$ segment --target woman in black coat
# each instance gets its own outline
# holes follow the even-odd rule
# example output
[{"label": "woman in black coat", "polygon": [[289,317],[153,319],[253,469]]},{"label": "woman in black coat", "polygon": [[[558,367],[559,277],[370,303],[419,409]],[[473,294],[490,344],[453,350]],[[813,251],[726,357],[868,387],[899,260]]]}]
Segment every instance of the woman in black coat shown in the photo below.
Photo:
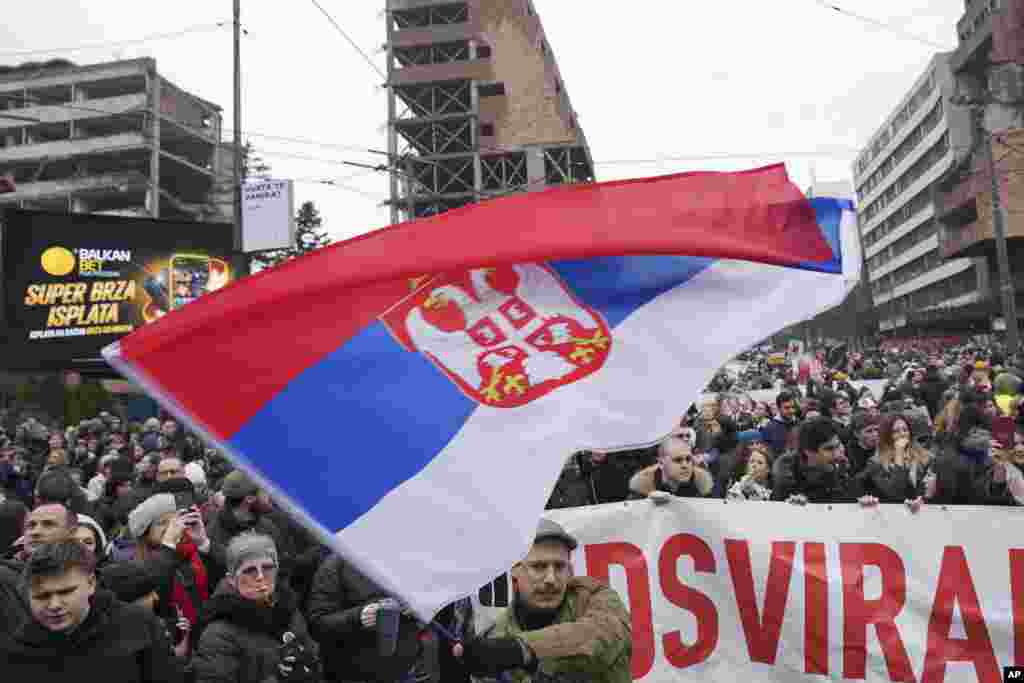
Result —
[{"label": "woman in black coat", "polygon": [[899,503],[922,500],[932,495],[932,454],[914,442],[909,419],[900,413],[885,417],[880,428],[878,454],[869,460],[864,470],[854,477],[851,483],[851,495],[864,504],[885,503]]},{"label": "woman in black coat", "polygon": [[247,532],[232,540],[227,550],[228,575],[211,600],[204,605],[194,637],[198,642],[193,662],[196,683],[261,683],[294,682],[312,683],[321,680],[317,645],[310,637],[296,597],[286,583],[277,581],[278,559],[276,547],[270,537]]}]

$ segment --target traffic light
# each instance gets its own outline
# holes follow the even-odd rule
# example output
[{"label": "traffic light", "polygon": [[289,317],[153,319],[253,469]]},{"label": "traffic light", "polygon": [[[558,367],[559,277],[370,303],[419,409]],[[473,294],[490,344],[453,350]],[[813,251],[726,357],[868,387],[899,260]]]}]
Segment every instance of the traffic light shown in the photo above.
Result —
[{"label": "traffic light", "polygon": [[16,192],[16,185],[13,177],[9,175],[0,176],[0,194],[11,193]]}]

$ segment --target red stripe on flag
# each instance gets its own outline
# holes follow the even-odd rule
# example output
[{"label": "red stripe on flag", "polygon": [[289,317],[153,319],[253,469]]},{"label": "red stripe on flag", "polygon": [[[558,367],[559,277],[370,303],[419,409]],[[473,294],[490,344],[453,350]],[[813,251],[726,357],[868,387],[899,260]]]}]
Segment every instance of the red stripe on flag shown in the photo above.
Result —
[{"label": "red stripe on flag", "polygon": [[228,438],[300,372],[343,344],[408,292],[408,278],[479,266],[622,255],[672,254],[749,260],[781,265],[828,260],[833,255],[816,222],[815,212],[787,176],[782,165],[740,173],[696,173],[577,186],[508,197],[387,228],[340,243],[229,285],[122,339],[121,356],[138,369],[220,439]]}]

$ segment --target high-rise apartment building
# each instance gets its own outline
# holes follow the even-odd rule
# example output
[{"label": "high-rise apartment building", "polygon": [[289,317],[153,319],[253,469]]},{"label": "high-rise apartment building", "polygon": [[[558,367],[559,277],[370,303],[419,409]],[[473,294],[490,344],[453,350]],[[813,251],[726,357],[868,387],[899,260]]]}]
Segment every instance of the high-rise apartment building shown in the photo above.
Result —
[{"label": "high-rise apartment building", "polygon": [[937,181],[971,150],[972,131],[969,113],[949,105],[956,86],[948,53],[937,54],[854,161],[853,175],[857,195],[858,219],[868,284],[880,333],[903,335],[918,333],[929,311],[946,310],[982,298],[985,273],[976,261],[968,258],[943,260],[935,202]]},{"label": "high-rise apartment building", "polygon": [[34,209],[208,221],[232,221],[231,147],[221,143],[221,108],[174,85],[157,71],[156,60],[148,58],[79,66],[64,60],[0,68],[0,176],[13,176],[16,192],[0,194],[0,207],[12,205]]},{"label": "high-rise apartment building", "polygon": [[553,185],[594,180],[592,160],[549,43],[531,0],[386,0],[389,108],[388,122],[390,162],[393,168],[391,191],[392,221],[426,216],[512,192],[540,190]]}]

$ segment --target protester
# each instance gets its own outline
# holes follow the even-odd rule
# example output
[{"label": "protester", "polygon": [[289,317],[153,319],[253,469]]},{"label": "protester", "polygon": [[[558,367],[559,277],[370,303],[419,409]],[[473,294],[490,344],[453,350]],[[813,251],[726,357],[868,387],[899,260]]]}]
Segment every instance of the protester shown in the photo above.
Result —
[{"label": "protester", "polygon": [[748,444],[742,450],[726,494],[726,499],[739,501],[743,500],[762,501],[770,500],[772,495],[771,463],[767,447],[761,448],[756,448]]},{"label": "protester", "polygon": [[235,470],[225,477],[221,490],[225,500],[224,508],[211,519],[209,535],[214,544],[218,559],[222,565],[227,564],[223,554],[232,539],[243,533],[254,532],[269,536],[273,539],[278,550],[282,571],[286,577],[290,576],[293,563],[293,555],[290,542],[284,537],[268,515],[274,510],[268,493],[240,470]]},{"label": "protester", "polygon": [[577,540],[557,524],[547,519],[541,521],[528,555],[512,569],[513,593],[512,604],[482,636],[453,646],[453,654],[462,659],[469,672],[477,676],[498,678],[504,674],[517,683],[534,680],[585,680],[597,683],[625,683],[632,680],[631,671],[632,642],[630,617],[618,593],[592,578],[572,576],[570,554],[577,546]]},{"label": "protester", "polygon": [[378,617],[381,610],[394,610],[400,607],[394,598],[378,587],[344,559],[337,555],[329,557],[316,573],[309,601],[308,620],[312,635],[320,645],[325,679],[334,683],[351,682],[393,683],[406,679],[420,656],[419,625],[414,618],[403,610],[399,617],[396,641],[392,654],[381,654],[378,649]]},{"label": "protester", "polygon": [[799,429],[798,450],[777,458],[773,466],[773,477],[774,485],[772,499],[799,504],[813,503],[844,502],[848,500],[849,472],[847,465],[836,458],[836,454],[843,447],[834,424],[829,418],[818,417],[805,423]]},{"label": "protester", "polygon": [[309,635],[305,620],[298,608],[297,598],[287,584],[278,580],[279,563],[277,550],[271,537],[253,533],[244,533],[234,538],[227,549],[227,578],[210,601],[204,606],[197,631],[198,643],[194,663],[197,683],[219,683],[223,681],[247,681],[314,682],[320,680],[318,647]]},{"label": "protester", "polygon": [[16,500],[6,500],[0,504],[0,560],[8,558],[14,554],[14,543],[23,536],[25,523],[29,512],[27,506]]},{"label": "protester", "polygon": [[174,455],[162,457],[158,464],[156,475],[156,482],[161,483],[173,478],[184,478],[184,464],[179,456]]},{"label": "protester", "polygon": [[799,398],[794,392],[782,391],[776,398],[776,405],[778,412],[768,423],[759,430],[761,437],[772,449],[773,455],[779,456],[795,443],[795,435],[801,419],[799,411]]},{"label": "protester", "polygon": [[979,475],[976,480],[976,502],[985,505],[996,505],[1017,506],[1024,505],[1024,429],[1019,424],[1014,432],[1014,442],[1011,447],[1007,444],[1000,444],[1000,448],[994,448],[992,452],[993,460]]},{"label": "protester", "polygon": [[689,442],[677,436],[671,436],[662,441],[658,448],[658,463],[635,474],[629,482],[630,498],[636,499],[650,497],[657,502],[665,500],[664,494],[669,494],[679,497],[705,497],[711,494],[714,484],[712,476],[707,470],[696,464],[692,448]]},{"label": "protester", "polygon": [[97,566],[101,566],[106,559],[108,549],[107,538],[100,524],[90,516],[79,514],[76,518],[76,525],[72,533],[72,538],[80,543],[95,555]]},{"label": "protester", "polygon": [[877,451],[879,440],[879,418],[875,415],[864,411],[853,414],[850,431],[851,437],[847,445],[847,456],[852,476],[862,472]]},{"label": "protester", "polygon": [[129,528],[136,542],[135,559],[147,563],[147,568],[162,579],[161,606],[160,616],[166,619],[175,618],[179,610],[194,627],[203,604],[207,601],[214,588],[210,575],[219,576],[221,572],[213,565],[212,546],[198,511],[189,508],[179,509],[174,494],[160,493],[152,496],[129,513]]},{"label": "protester", "polygon": [[77,525],[77,514],[60,503],[44,503],[32,510],[27,519],[25,524],[24,545],[21,554],[22,559],[26,559],[41,546],[69,539]]},{"label": "protester", "polygon": [[9,638],[0,638],[0,659],[5,680],[39,683],[107,680],[122,683],[176,683],[182,680],[181,669],[176,664],[162,624],[142,608],[121,603],[109,591],[97,589],[94,555],[77,542],[68,539],[36,548],[26,565],[23,584],[28,595],[31,618],[23,621]]},{"label": "protester", "polygon": [[[851,483],[851,497],[856,498],[863,505],[876,505],[880,503],[912,503],[915,511],[924,499],[934,496],[934,476],[931,471],[932,454],[915,443],[913,439],[908,419],[901,415],[890,415],[883,420],[880,431],[878,452],[868,463],[864,470],[855,476]],[[933,490],[927,490],[930,483]]]}]

